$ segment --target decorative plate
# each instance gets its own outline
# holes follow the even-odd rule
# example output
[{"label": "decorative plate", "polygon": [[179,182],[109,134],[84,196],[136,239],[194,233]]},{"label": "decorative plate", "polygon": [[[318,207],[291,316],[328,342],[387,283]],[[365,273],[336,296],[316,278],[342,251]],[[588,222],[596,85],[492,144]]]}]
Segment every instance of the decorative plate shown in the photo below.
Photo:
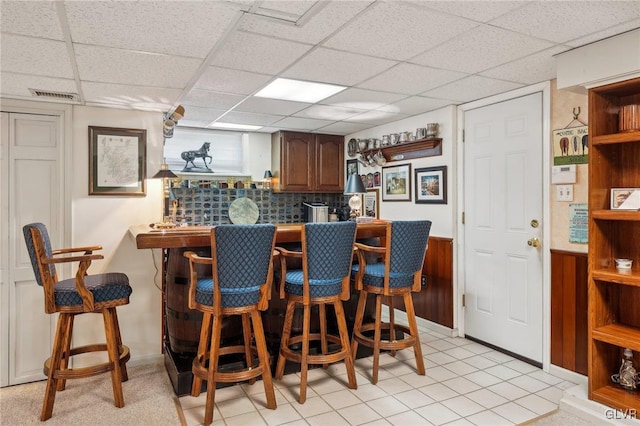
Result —
[{"label": "decorative plate", "polygon": [[353,138],[348,141],[348,155],[351,157],[355,156],[357,152],[357,143],[356,139]]},{"label": "decorative plate", "polygon": [[245,197],[241,197],[232,202],[229,207],[229,218],[233,224],[255,224],[259,217],[259,209],[253,200]]}]

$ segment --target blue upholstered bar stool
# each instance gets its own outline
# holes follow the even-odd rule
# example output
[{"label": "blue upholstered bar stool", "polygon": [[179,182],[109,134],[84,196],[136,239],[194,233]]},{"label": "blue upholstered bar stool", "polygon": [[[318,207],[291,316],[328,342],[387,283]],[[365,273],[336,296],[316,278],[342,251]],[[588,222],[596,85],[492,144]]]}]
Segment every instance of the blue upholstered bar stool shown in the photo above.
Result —
[{"label": "blue upholstered bar stool", "polygon": [[[209,425],[213,420],[215,391],[217,382],[235,383],[249,380],[252,384],[258,376],[262,376],[268,408],[275,409],[276,403],[264,331],[259,310],[265,310],[268,306],[272,280],[272,261],[274,250],[276,226],[269,224],[252,225],[217,225],[211,231],[211,258],[201,257],[192,252],[185,252],[190,264],[189,308],[203,311],[203,319],[197,355],[193,361],[192,371],[194,375],[191,395],[196,396],[200,394],[203,379],[207,381],[207,393],[204,424]],[[243,334],[244,345],[221,346],[222,318],[231,315],[242,315],[242,329],[237,332]],[[244,354],[246,368],[233,371],[218,371],[219,356],[230,354]],[[212,265],[212,276],[199,278],[196,272],[196,263]],[[252,345],[252,335],[255,339],[255,346]]]},{"label": "blue upholstered bar stool", "polygon": [[[393,356],[396,350],[413,347],[415,356],[418,374],[424,376],[425,372],[411,292],[420,291],[422,266],[426,252],[431,225],[431,221],[424,220],[420,221],[394,221],[387,224],[385,244],[382,248],[356,243],[359,264],[352,267],[356,288],[360,292],[352,339],[352,352],[355,358],[359,343],[373,348],[373,360],[372,383],[377,384],[380,350],[389,350]],[[398,295],[403,297],[409,327],[394,323],[393,297]],[[375,294],[375,319],[373,323],[363,324],[365,308],[368,293]],[[388,297],[389,315],[389,322],[384,324],[381,320],[382,296]],[[396,330],[409,334],[404,339],[396,340]],[[382,338],[382,330],[389,330],[389,340]],[[367,252],[370,258],[379,260],[367,263]]]},{"label": "blue upholstered bar stool", "polygon": [[[111,372],[112,383],[115,406],[119,408],[125,406],[121,382],[128,380],[126,363],[130,358],[129,347],[123,346],[115,307],[128,304],[132,289],[129,284],[128,277],[122,273],[108,273],[87,275],[87,271],[93,260],[103,259],[102,255],[92,253],[101,250],[100,246],[83,247],[52,250],[50,240],[46,226],[41,223],[31,223],[23,227],[23,233],[37,282],[44,290],[46,313],[59,313],[51,357],[44,362],[44,374],[48,377],[40,420],[44,421],[51,418],[56,395],[56,391],[64,390],[67,379],[88,377],[103,373]],[[73,326],[75,316],[84,313],[102,313],[104,320],[106,344],[94,344],[71,349]],[[101,364],[79,368],[67,368],[71,356],[94,351],[107,351],[109,361]],[[63,262],[80,262],[75,277],[59,281],[55,265]]]},{"label": "blue upholstered bar stool", "polygon": [[[280,294],[281,298],[287,297],[287,305],[280,349],[275,376],[277,380],[283,377],[286,360],[301,364],[301,378],[299,402],[304,403],[306,399],[307,373],[309,364],[322,364],[325,368],[328,364],[344,360],[347,372],[349,388],[356,389],[357,385],[353,359],[350,349],[350,343],[342,301],[350,298],[350,272],[356,228],[356,222],[338,222],[334,223],[313,223],[305,224],[301,235],[302,251],[298,253],[277,247],[281,254],[281,273]],[[325,304],[332,304],[336,314],[339,336],[327,334]],[[297,305],[303,305],[303,330],[301,335],[291,336],[294,312]],[[312,305],[318,305],[319,313],[320,333],[310,333],[310,315]],[[287,270],[286,258],[300,258],[302,262],[302,270]],[[313,355],[309,353],[310,341],[319,339],[321,353]],[[330,352],[328,342],[339,344],[338,349]]]}]

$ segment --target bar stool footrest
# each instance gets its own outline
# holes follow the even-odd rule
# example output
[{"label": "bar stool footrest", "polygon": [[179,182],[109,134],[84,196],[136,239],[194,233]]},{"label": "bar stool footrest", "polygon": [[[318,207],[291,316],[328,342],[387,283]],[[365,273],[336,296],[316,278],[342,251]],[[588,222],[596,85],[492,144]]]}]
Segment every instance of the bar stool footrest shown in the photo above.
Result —
[{"label": "bar stool footrest", "polygon": [[[108,372],[114,369],[111,362],[107,362],[86,367],[70,368],[54,371],[54,379],[72,379],[89,377]],[[73,356],[85,353],[107,351],[107,344],[93,344],[70,349],[69,358]],[[130,358],[130,352],[129,347],[122,344],[119,348],[120,356],[119,361],[120,365],[124,365]],[[43,373],[47,376],[49,375],[51,357],[44,361]],[[63,354],[63,360],[67,355]]]},{"label": "bar stool footrest", "polygon": [[[341,345],[341,340],[338,336],[327,334],[325,339],[329,342],[340,345],[340,351],[323,354],[307,354],[307,364],[331,364],[345,359],[350,352],[350,348],[343,348]],[[302,355],[300,351],[293,350],[289,347],[285,347],[280,349],[280,354],[286,359],[300,364],[302,360]],[[290,337],[288,346],[298,345],[303,342],[303,336],[301,335]],[[311,333],[309,336],[309,342],[321,340],[321,334],[317,333]]]},{"label": "bar stool footrest", "polygon": [[[379,348],[383,350],[399,350],[414,346],[416,342],[416,337],[411,335],[408,327],[398,324],[394,324],[393,330],[403,332],[406,337],[402,339],[392,341],[381,339],[379,343]],[[369,347],[374,347],[375,343],[373,337],[366,336],[363,332],[371,331],[375,330],[375,323],[369,323],[367,324],[363,324],[360,331],[354,331],[354,337],[359,343]],[[380,326],[381,330],[391,330],[391,324],[383,321]]]},{"label": "bar stool footrest", "polygon": [[[263,375],[264,369],[259,362],[257,349],[254,345],[250,347],[252,358],[252,365],[247,368],[224,372],[216,371],[214,378],[215,382],[232,383],[246,381]],[[193,374],[204,380],[208,379],[208,370],[206,366],[209,358],[208,352],[202,357],[196,357],[193,359],[192,370]],[[241,345],[230,346],[219,348],[219,356],[234,354],[245,354],[245,346]],[[256,359],[258,362],[254,363]]]}]

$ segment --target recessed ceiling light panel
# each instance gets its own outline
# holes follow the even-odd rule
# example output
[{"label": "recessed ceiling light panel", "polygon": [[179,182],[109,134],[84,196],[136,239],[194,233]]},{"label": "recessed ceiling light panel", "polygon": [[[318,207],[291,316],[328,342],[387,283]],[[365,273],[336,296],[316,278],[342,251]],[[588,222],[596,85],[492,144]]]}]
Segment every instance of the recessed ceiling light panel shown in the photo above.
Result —
[{"label": "recessed ceiling light panel", "polygon": [[258,92],[254,96],[259,97],[293,101],[311,103],[316,103],[345,89],[347,87],[328,84],[281,78],[278,78],[272,82]]},{"label": "recessed ceiling light panel", "polygon": [[234,130],[257,130],[263,127],[263,126],[244,124],[231,123],[219,122],[215,122],[208,125],[207,127]]}]

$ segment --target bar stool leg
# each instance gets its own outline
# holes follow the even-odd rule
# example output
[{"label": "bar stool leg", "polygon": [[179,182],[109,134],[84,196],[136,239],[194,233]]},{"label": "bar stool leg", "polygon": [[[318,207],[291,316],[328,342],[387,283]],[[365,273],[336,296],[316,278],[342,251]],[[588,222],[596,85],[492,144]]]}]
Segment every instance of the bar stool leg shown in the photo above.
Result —
[{"label": "bar stool leg", "polygon": [[[242,319],[243,333],[245,353],[246,364],[247,368],[251,368],[253,364],[251,349],[251,325],[249,321],[249,313],[244,313],[241,315]],[[256,382],[256,378],[251,378],[248,383],[251,385]]]},{"label": "bar stool leg", "polygon": [[40,420],[45,421],[51,418],[54,405],[58,379],[54,377],[61,364],[62,353],[64,349],[64,333],[68,328],[69,322],[73,314],[60,313],[58,318],[52,353],[49,362],[49,369],[45,394]]},{"label": "bar stool leg", "polygon": [[381,309],[382,295],[376,293],[375,319],[374,338],[373,357],[374,357],[373,361],[372,384],[377,384],[378,378],[379,359],[380,351],[381,329]]},{"label": "bar stool leg", "polygon": [[103,309],[103,315],[109,360],[112,365],[111,375],[115,406],[119,408],[124,407],[125,404],[122,389],[122,377],[120,359],[120,351],[117,343],[116,330],[115,328],[117,323],[114,319],[115,311],[115,307]]},{"label": "bar stool leg", "polygon": [[[123,347],[120,329],[117,314],[117,312],[114,308],[114,322],[116,330],[116,338],[119,357],[121,353],[120,349]],[[128,374],[126,364],[126,362],[121,362],[121,368],[122,382],[128,381]]]},{"label": "bar stool leg", "polygon": [[281,354],[283,353],[283,349],[288,347],[291,331],[293,320],[294,313],[295,309],[295,301],[289,300],[287,304],[281,341],[281,349],[279,353],[275,377],[278,381],[283,378],[286,361],[285,357]]},{"label": "bar stool leg", "polygon": [[307,381],[308,365],[309,343],[310,321],[310,313],[311,307],[308,305],[303,305],[303,334],[302,341],[301,364],[301,379],[299,397],[299,403],[302,404],[306,401],[306,393]]},{"label": "bar stool leg", "polygon": [[260,314],[258,311],[252,311],[251,315],[255,337],[259,360],[263,370],[262,376],[267,402],[267,407],[274,410],[276,407],[276,402],[274,388],[270,368],[269,355],[267,351],[266,342],[264,335],[264,331]]},{"label": "bar stool leg", "polygon": [[[64,348],[59,369],[62,370],[67,370],[70,357],[71,345],[73,326],[75,315],[71,315],[67,324],[66,329],[64,333]],[[66,384],[66,379],[58,379],[56,387],[57,391],[64,391]]]},{"label": "bar stool leg", "polygon": [[351,342],[351,348],[352,358],[355,360],[357,357],[358,342],[356,338],[356,333],[360,333],[364,316],[365,304],[366,306],[367,293],[363,290],[361,290],[360,293],[357,306],[355,319],[354,323],[353,334]]},{"label": "bar stool leg", "polygon": [[404,300],[407,317],[409,323],[409,327],[411,335],[415,338],[415,342],[413,346],[416,361],[417,371],[419,375],[425,375],[425,371],[424,362],[421,349],[419,337],[419,333],[415,316],[414,306],[412,301],[412,297],[410,292],[404,293]]},{"label": "bar stool leg", "polygon": [[[389,322],[390,326],[389,331],[389,341],[392,342],[396,340],[395,327],[394,303],[394,299],[392,295],[388,295],[389,317]],[[395,348],[390,351],[391,356],[395,357],[396,353]]]},{"label": "bar stool leg", "polygon": [[[328,354],[327,336],[326,317],[325,303],[320,303],[318,307],[319,309],[320,334],[321,336],[321,346],[322,354]],[[323,364],[323,369],[327,369],[329,364]]]},{"label": "bar stool leg", "polygon": [[214,403],[216,386],[215,378],[218,366],[218,351],[220,343],[222,319],[222,317],[217,315],[213,315],[213,322],[209,355],[209,359],[207,379],[207,391],[204,422],[203,423],[205,426],[211,424],[213,420]]},{"label": "bar stool leg", "polygon": [[[203,316],[199,342],[197,351],[196,360],[202,365],[204,365],[206,357],[205,355],[209,352],[209,348],[212,323],[212,314],[204,311]],[[202,379],[197,375],[193,373],[193,378],[191,391],[191,395],[196,397],[200,395],[202,386]]]},{"label": "bar stool leg", "polygon": [[344,360],[348,379],[348,385],[350,389],[357,389],[357,384],[353,357],[351,351],[345,315],[343,305],[341,301],[335,301],[334,303],[339,333],[341,341],[342,351],[347,352]]}]

